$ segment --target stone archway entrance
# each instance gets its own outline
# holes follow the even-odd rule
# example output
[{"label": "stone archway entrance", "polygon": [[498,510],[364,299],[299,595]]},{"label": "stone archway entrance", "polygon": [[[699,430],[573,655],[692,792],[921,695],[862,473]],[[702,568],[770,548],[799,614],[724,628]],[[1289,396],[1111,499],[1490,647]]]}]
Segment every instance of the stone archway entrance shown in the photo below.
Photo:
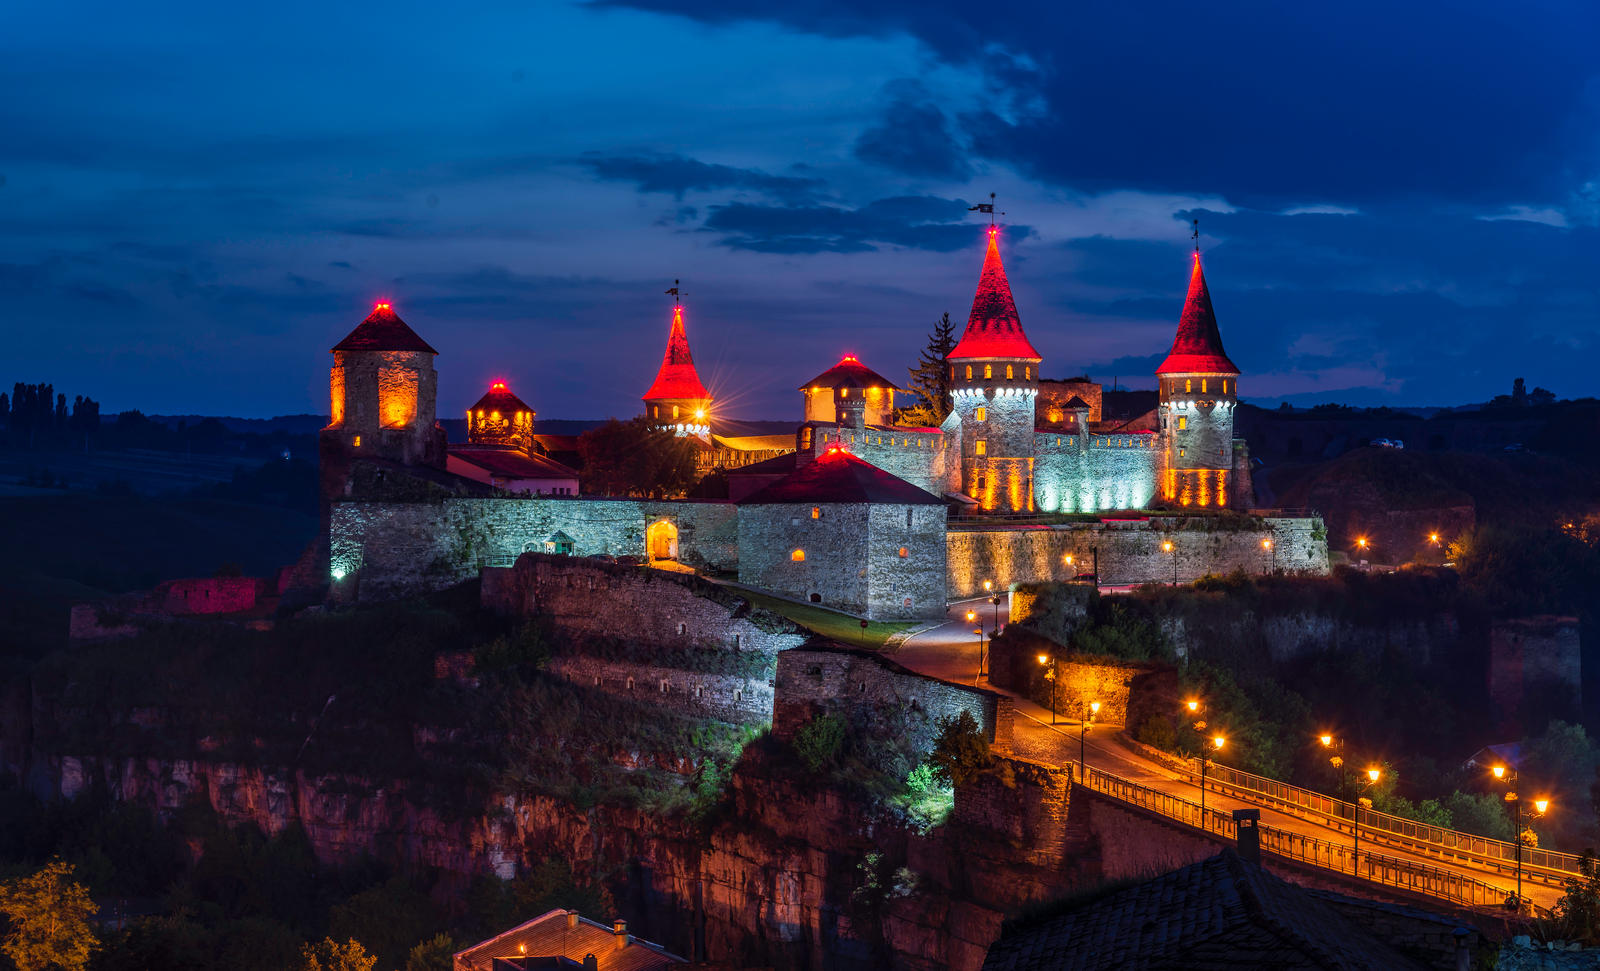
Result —
[{"label": "stone archway entrance", "polygon": [[671,521],[661,520],[650,525],[647,530],[647,551],[650,560],[676,560],[678,555],[678,529]]}]

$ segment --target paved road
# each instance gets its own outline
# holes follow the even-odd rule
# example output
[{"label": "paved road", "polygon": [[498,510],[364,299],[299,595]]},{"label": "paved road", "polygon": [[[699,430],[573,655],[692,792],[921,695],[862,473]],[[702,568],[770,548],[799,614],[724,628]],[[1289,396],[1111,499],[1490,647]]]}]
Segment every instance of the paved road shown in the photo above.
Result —
[{"label": "paved road", "polygon": [[[946,623],[906,637],[893,652],[894,660],[916,671],[956,683],[981,685],[1012,696],[1017,710],[1013,746],[1019,756],[1053,764],[1077,764],[1079,757],[1079,722],[1065,720],[1052,727],[1049,710],[979,679],[979,638],[965,616],[970,609],[983,621],[985,646],[993,627],[995,608],[985,599],[951,604]],[[1121,726],[1097,725],[1086,734],[1082,755],[1088,765],[1132,782],[1198,803],[1200,793],[1191,776],[1181,774],[1147,758],[1131,747],[1121,735]],[[1343,845],[1350,843],[1352,835],[1326,824],[1212,792],[1207,794],[1206,805],[1225,811],[1250,806],[1261,810],[1261,824]],[[1373,849],[1377,853],[1467,875],[1510,892],[1515,882],[1512,875],[1444,860],[1382,844]],[[1557,889],[1523,881],[1523,895],[1546,908],[1561,895]],[[1008,621],[1008,604],[1002,601],[997,616],[1002,628]]]}]

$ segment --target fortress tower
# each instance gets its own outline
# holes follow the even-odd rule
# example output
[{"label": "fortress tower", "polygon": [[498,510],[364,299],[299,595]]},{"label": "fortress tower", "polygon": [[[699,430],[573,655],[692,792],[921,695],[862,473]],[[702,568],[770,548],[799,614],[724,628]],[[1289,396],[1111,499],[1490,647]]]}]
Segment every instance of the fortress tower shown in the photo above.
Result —
[{"label": "fortress tower", "polygon": [[841,423],[855,427],[892,425],[894,416],[894,395],[899,389],[890,381],[860,362],[854,354],[845,354],[838,364],[798,388],[804,395],[804,422]]},{"label": "fortress tower", "polygon": [[997,247],[998,228],[990,226],[987,252],[969,319],[960,341],[947,357],[951,374],[953,409],[943,426],[947,433],[958,432],[960,445],[960,490],[976,499],[984,511],[1007,513],[1034,510],[1035,402],[1041,358],[1023,331]]},{"label": "fortress tower", "polygon": [[1162,450],[1159,491],[1161,499],[1187,506],[1229,506],[1230,478],[1234,465],[1233,421],[1239,371],[1224,351],[1198,252],[1195,253],[1188,292],[1172,349],[1156,372],[1159,383],[1159,428]]},{"label": "fortress tower", "polygon": [[645,416],[662,427],[670,428],[680,435],[709,435],[712,398],[702,383],[694,366],[683,322],[683,311],[680,304],[674,307],[672,324],[662,363],[654,382],[642,398],[645,408]]},{"label": "fortress tower", "polygon": [[535,412],[508,389],[505,381],[493,381],[489,390],[467,413],[468,444],[473,446],[510,448],[524,452],[532,451],[533,442],[532,431]]},{"label": "fortress tower", "polygon": [[445,466],[445,435],[436,422],[437,374],[433,365],[437,352],[400,319],[388,302],[379,302],[368,317],[332,349],[334,361],[330,377],[331,424],[322,431],[325,463],[329,448],[344,451],[350,459],[374,458],[410,465]]}]

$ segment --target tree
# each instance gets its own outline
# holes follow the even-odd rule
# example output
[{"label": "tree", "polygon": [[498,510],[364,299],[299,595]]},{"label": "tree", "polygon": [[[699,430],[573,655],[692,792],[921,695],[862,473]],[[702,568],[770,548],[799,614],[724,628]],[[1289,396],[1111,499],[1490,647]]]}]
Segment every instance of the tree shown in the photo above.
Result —
[{"label": "tree", "polygon": [[328,925],[329,933],[335,937],[362,941],[371,948],[374,957],[388,969],[400,964],[419,937],[436,932],[442,923],[429,897],[401,876],[395,876],[386,882],[364,890],[332,908]]},{"label": "tree", "polygon": [[404,971],[451,971],[455,946],[448,934],[440,933],[412,947],[404,965]]},{"label": "tree", "polygon": [[1592,945],[1600,939],[1600,876],[1593,851],[1585,850],[1578,863],[1580,876],[1567,881],[1564,894],[1553,908],[1553,915],[1559,926],[1561,937]]},{"label": "tree", "polygon": [[639,417],[623,423],[614,419],[579,436],[578,450],[583,460],[584,491],[591,494],[637,496],[657,499],[680,495],[693,486],[697,478],[696,445],[688,438],[658,429],[648,419]]},{"label": "tree", "polygon": [[968,784],[991,764],[990,742],[985,738],[976,719],[970,712],[963,710],[958,716],[943,718],[940,723],[940,732],[927,762],[933,769],[935,775],[942,783],[958,787]]},{"label": "tree", "polygon": [[342,944],[327,938],[315,945],[307,944],[301,947],[301,962],[296,971],[373,971],[377,959],[367,953],[363,946],[355,940],[348,940]]},{"label": "tree", "polygon": [[844,743],[847,725],[843,716],[833,713],[816,716],[797,731],[793,743],[796,752],[809,771],[819,773],[835,763]]},{"label": "tree", "polygon": [[0,884],[0,911],[9,921],[9,930],[0,946],[0,950],[15,964],[18,971],[70,970],[84,968],[99,942],[89,921],[99,909],[90,898],[87,889],[73,880],[75,867],[58,859],[32,874]]},{"label": "tree", "polygon": [[928,345],[920,352],[918,366],[908,369],[911,389],[920,395],[927,403],[902,410],[901,422],[931,427],[939,425],[952,409],[949,400],[951,385],[946,357],[956,346],[953,323],[947,311],[936,323],[934,331],[928,337]]}]

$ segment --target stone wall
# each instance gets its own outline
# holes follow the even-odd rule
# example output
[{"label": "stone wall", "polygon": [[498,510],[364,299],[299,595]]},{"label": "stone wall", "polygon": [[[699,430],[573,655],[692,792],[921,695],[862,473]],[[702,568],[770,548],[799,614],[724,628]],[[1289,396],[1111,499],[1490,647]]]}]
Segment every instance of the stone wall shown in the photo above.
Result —
[{"label": "stone wall", "polygon": [[883,427],[818,426],[814,430],[811,453],[820,455],[830,444],[841,444],[857,457],[934,495],[941,495],[946,489],[947,474],[946,463],[949,452],[945,433],[938,429],[917,430]]},{"label": "stone wall", "polygon": [[1536,732],[1544,718],[1554,714],[1564,703],[1576,711],[1581,700],[1580,622],[1574,617],[1541,616],[1497,621],[1490,629],[1489,690],[1494,719],[1503,731]]},{"label": "stone wall", "polygon": [[562,655],[551,659],[546,670],[573,683],[643,702],[654,702],[680,713],[749,725],[764,726],[770,723],[774,693],[772,680],[718,672],[691,671],[678,668],[606,660],[582,655]]},{"label": "stone wall", "polygon": [[[1101,704],[1093,719],[1097,725],[1120,726],[1129,724],[1130,701],[1136,693],[1148,691],[1151,675],[1164,669],[1162,665],[1127,661],[1102,656],[1073,653],[1065,643],[1052,641],[1013,621],[991,647],[991,682],[997,687],[1023,695],[1048,709],[1053,704],[1060,717],[1080,721],[1090,717],[1092,702]],[[1051,660],[1040,664],[1040,655]]]},{"label": "stone wall", "polygon": [[733,590],[690,575],[564,556],[531,553],[520,556],[510,568],[484,568],[480,598],[486,608],[507,613],[541,616],[559,632],[582,636],[621,637],[646,644],[679,647],[701,646],[772,653],[804,643],[810,635],[787,619],[751,605]]},{"label": "stone wall", "polygon": [[737,528],[735,507],[729,503],[670,500],[535,497],[531,498],[449,498],[434,502],[333,502],[330,511],[330,562],[334,596],[339,599],[379,599],[441,589],[477,575],[481,565],[510,563],[523,552],[542,550],[558,530],[573,538],[575,555],[646,556],[646,528],[662,520],[677,527],[679,559],[689,564],[731,570],[737,562]]},{"label": "stone wall", "polygon": [[[1101,584],[1117,585],[1173,582],[1175,556],[1178,582],[1187,583],[1207,574],[1224,574],[1240,569],[1250,573],[1267,573],[1275,566],[1281,571],[1326,574],[1329,569],[1327,545],[1319,518],[1218,519],[1210,517],[1158,517],[1045,526],[989,527],[959,525],[948,533],[948,596],[957,599],[981,595],[983,580],[990,579],[1001,585],[1064,579],[1094,569],[1097,549]],[[1272,539],[1275,552],[1261,547],[1264,537]],[[1174,545],[1174,553],[1161,549],[1166,540]],[[1073,565],[1066,565],[1066,556],[1073,556]]]},{"label": "stone wall", "polygon": [[257,605],[258,597],[267,592],[267,581],[248,577],[212,577],[168,581],[158,586],[153,595],[159,600],[159,609],[173,615],[236,613],[253,609]]},{"label": "stone wall", "polygon": [[1078,513],[1147,508],[1155,495],[1157,474],[1161,456],[1157,437],[1149,433],[1115,435],[1040,433],[1035,436],[1035,487],[1038,509],[1044,512]]},{"label": "stone wall", "polygon": [[915,673],[874,652],[819,642],[779,653],[773,711],[773,735],[787,739],[820,713],[840,713],[874,734],[904,740],[914,752],[930,752],[943,719],[955,717],[964,711],[972,715],[996,750],[1009,752],[1015,711],[1009,698],[988,690],[958,685]]}]

